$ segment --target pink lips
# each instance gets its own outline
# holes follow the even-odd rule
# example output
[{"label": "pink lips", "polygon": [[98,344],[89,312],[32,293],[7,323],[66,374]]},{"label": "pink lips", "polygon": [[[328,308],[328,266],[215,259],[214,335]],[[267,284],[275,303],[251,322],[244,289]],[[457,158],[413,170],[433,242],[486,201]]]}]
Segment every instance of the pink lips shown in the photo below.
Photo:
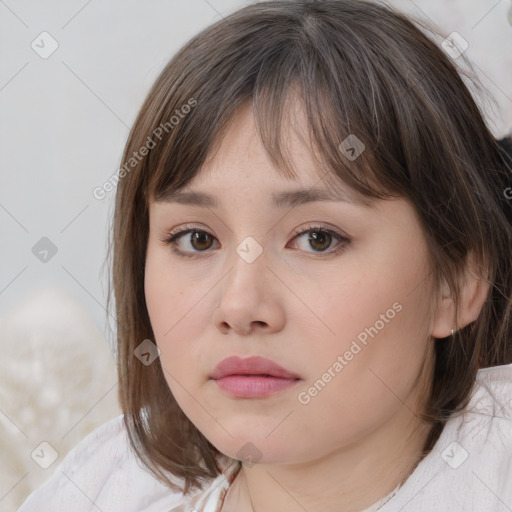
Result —
[{"label": "pink lips", "polygon": [[241,398],[258,398],[268,396],[293,385],[300,380],[299,376],[289,371],[270,360],[259,356],[255,356],[244,359],[235,356],[231,356],[221,361],[216,367],[210,378],[214,380],[223,391],[234,397]]}]

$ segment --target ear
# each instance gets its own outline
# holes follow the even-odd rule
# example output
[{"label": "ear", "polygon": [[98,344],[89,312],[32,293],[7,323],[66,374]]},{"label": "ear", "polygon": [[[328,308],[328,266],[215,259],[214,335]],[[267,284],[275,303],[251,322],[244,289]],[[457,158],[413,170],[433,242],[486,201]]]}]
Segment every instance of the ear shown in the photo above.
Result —
[{"label": "ear", "polygon": [[478,317],[488,295],[490,287],[485,269],[477,263],[474,253],[470,252],[467,259],[467,263],[459,282],[460,292],[458,317],[453,299],[447,283],[443,283],[441,288],[432,331],[431,335],[436,338],[444,338],[450,336],[452,329],[456,330],[462,328],[475,321]]}]

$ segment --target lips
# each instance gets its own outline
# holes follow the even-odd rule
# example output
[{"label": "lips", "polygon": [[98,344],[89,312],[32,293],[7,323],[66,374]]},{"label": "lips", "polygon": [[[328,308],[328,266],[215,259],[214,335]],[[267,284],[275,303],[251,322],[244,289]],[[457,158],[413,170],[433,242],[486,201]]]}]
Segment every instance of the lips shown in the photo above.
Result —
[{"label": "lips", "polygon": [[243,359],[237,356],[231,356],[221,361],[216,367],[209,378],[216,380],[232,375],[244,376],[251,375],[265,376],[286,379],[300,379],[300,376],[286,369],[274,362],[266,358],[255,356]]}]

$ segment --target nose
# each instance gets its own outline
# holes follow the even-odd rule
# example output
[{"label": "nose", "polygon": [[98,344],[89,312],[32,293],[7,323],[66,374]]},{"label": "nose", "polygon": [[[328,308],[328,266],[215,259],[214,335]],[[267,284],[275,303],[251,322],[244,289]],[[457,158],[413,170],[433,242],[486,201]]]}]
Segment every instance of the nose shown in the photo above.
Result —
[{"label": "nose", "polygon": [[230,261],[232,265],[224,279],[216,289],[219,290],[218,305],[213,314],[212,319],[215,326],[224,334],[228,334],[233,331],[241,335],[248,335],[252,333],[270,333],[279,331],[283,328],[285,321],[285,312],[282,300],[283,287],[269,266],[269,262],[264,250],[255,260],[245,259],[237,253]]}]

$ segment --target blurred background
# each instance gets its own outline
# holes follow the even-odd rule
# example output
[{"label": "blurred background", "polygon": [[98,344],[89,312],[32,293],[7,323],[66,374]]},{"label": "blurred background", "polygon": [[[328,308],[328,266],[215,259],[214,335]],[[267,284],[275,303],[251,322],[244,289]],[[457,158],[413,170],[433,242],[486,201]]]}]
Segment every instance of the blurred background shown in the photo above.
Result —
[{"label": "blurred background", "polygon": [[[231,0],[101,0],[0,0],[0,336],[0,511],[15,511],[29,492],[43,483],[70,449],[90,431],[120,413],[117,401],[117,381],[111,348],[116,335],[113,315],[106,312],[108,284],[107,246],[115,191],[107,191],[99,200],[92,192],[120,169],[123,146],[142,101],[159,72],[180,46],[204,27],[250,2]],[[473,69],[490,95],[476,97],[495,137],[502,138],[512,130],[512,1],[508,0],[395,0],[387,2],[437,27],[439,45],[448,35],[467,46],[463,55],[473,63]]]}]

